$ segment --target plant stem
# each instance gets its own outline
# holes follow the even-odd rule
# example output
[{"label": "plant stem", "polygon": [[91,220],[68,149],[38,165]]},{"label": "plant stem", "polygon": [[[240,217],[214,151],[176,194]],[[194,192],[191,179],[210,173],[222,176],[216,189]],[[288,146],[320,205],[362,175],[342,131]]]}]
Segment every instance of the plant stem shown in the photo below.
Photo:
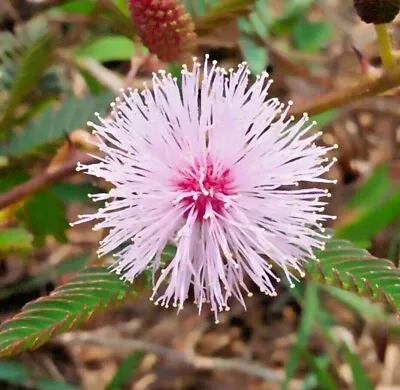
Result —
[{"label": "plant stem", "polygon": [[51,171],[46,171],[37,175],[25,182],[12,188],[7,192],[0,195],[0,210],[11,205],[27,196],[32,194],[44,187],[71,175],[76,173],[76,168],[78,161],[84,164],[88,164],[96,162],[96,158],[82,153],[76,155],[71,159],[59,165]]},{"label": "plant stem", "polygon": [[359,83],[344,89],[330,92],[326,94],[315,96],[311,99],[301,104],[294,105],[290,113],[291,114],[298,117],[306,112],[310,115],[315,115],[344,105],[361,99],[367,97],[378,95],[400,86],[400,68],[396,68],[393,70],[384,72],[380,77],[359,82]]},{"label": "plant stem", "polygon": [[387,70],[392,70],[396,65],[396,60],[393,54],[393,50],[387,24],[375,24],[375,28],[377,36],[377,40],[384,68]]}]

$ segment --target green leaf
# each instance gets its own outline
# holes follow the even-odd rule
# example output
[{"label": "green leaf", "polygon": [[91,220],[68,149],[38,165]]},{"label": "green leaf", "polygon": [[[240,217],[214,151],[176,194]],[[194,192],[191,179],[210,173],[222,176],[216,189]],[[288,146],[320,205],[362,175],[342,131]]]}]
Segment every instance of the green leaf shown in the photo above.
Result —
[{"label": "green leaf", "polygon": [[22,211],[24,222],[26,227],[34,236],[34,245],[40,247],[44,245],[45,238],[49,235],[52,236],[61,242],[66,242],[67,240],[65,232],[69,227],[68,221],[66,218],[66,212],[64,204],[49,190],[43,190],[36,193],[33,198],[27,202]]},{"label": "green leaf", "polygon": [[361,214],[352,222],[337,230],[336,235],[337,238],[344,238],[352,241],[363,242],[371,239],[386,227],[398,217],[400,216],[400,191],[397,192],[384,201],[376,205],[376,207],[368,209],[367,211]]},{"label": "green leaf", "polygon": [[[319,377],[320,370],[324,371],[326,372],[328,368],[330,361],[330,360],[329,356],[325,354],[314,358],[315,360],[315,365],[310,365],[312,370],[307,376],[304,380],[302,384],[301,390],[311,390],[319,388],[317,384],[321,384],[321,380],[320,382]],[[319,369],[317,373],[313,368],[316,364],[317,365]]]},{"label": "green leaf", "polygon": [[368,301],[365,297],[361,297],[353,293],[347,291],[341,290],[335,287],[329,286],[323,286],[323,289],[327,292],[333,297],[340,301],[350,308],[355,312],[357,312],[364,318],[369,318],[381,321],[388,317],[383,311],[378,308],[372,303]]},{"label": "green leaf", "polygon": [[376,206],[389,192],[391,188],[391,185],[389,175],[389,169],[387,163],[378,167],[357,190],[355,194],[349,201],[347,204],[348,207],[354,209],[354,208],[366,210]]},{"label": "green leaf", "polygon": [[318,298],[318,287],[315,283],[311,282],[306,285],[305,300],[299,327],[296,335],[297,341],[290,353],[286,366],[285,378],[282,387],[283,390],[288,389],[290,379],[294,374],[301,357],[303,351],[311,334],[315,322],[317,318],[319,309]]},{"label": "green leaf", "polygon": [[315,115],[312,116],[312,119],[316,121],[319,128],[326,126],[331,123],[339,116],[340,112],[339,110],[333,109],[332,110],[324,111],[323,113]]},{"label": "green leaf", "polygon": [[326,249],[315,253],[317,260],[311,260],[307,262],[304,269],[308,278],[323,284],[337,287],[343,290],[354,292],[358,295],[388,304],[394,311],[399,312],[400,308],[400,269],[396,268],[390,260],[373,257],[367,250],[357,248],[350,241],[335,239],[331,239],[326,242]]},{"label": "green leaf", "polygon": [[195,20],[196,32],[201,33],[206,32],[222,25],[230,22],[241,16],[249,14],[256,0],[217,0],[195,1],[188,0],[184,1],[186,9],[191,13]]},{"label": "green leaf", "polygon": [[15,294],[20,294],[26,292],[31,291],[36,288],[45,286],[49,281],[57,280],[60,276],[71,273],[75,273],[81,271],[88,263],[90,258],[90,254],[84,254],[82,255],[75,256],[66,260],[54,267],[47,269],[42,273],[25,281],[13,286],[9,287],[3,287],[0,292],[0,299],[4,299],[9,297]]},{"label": "green leaf", "polygon": [[62,381],[51,379],[42,379],[34,381],[36,386],[37,386],[37,390],[79,390],[78,388],[70,384],[66,383]]},{"label": "green leaf", "polygon": [[316,358],[306,349],[302,347],[302,354],[305,358],[310,368],[315,374],[318,380],[319,388],[326,390],[335,390],[338,388],[333,378],[317,358]]},{"label": "green leaf", "polygon": [[268,64],[269,58],[268,53],[265,47],[260,46],[251,36],[242,35],[239,39],[239,44],[244,57],[248,64],[250,70],[255,74],[261,74],[266,68]]},{"label": "green leaf", "polygon": [[0,230],[0,254],[12,252],[25,252],[29,251],[32,247],[33,235],[23,228],[19,227],[17,228],[11,228]]},{"label": "green leaf", "polygon": [[350,366],[352,371],[353,381],[353,385],[352,389],[357,390],[374,390],[374,387],[369,378],[367,373],[364,368],[361,364],[357,356],[352,353],[345,344],[343,348],[344,355]]},{"label": "green leaf", "polygon": [[121,281],[119,276],[104,267],[92,267],[85,270],[71,281],[57,288],[47,297],[28,303],[19,314],[2,324],[0,328],[0,356],[11,356],[29,349],[35,349],[46,343],[50,338],[79,326],[94,316],[119,305],[135,295],[132,285]]},{"label": "green leaf", "polygon": [[266,12],[267,6],[264,0],[257,0],[253,12],[250,13],[247,18],[243,17],[238,19],[238,25],[240,34],[239,39],[239,44],[244,57],[247,62],[250,69],[254,74],[259,74],[266,69],[269,59],[267,48],[264,42],[269,36],[269,30],[270,16],[268,12]]},{"label": "green leaf", "polygon": [[13,133],[7,142],[0,145],[0,155],[17,157],[21,157],[53,142],[59,139],[64,135],[69,133],[75,130],[86,126],[86,122],[93,117],[95,110],[101,114],[105,113],[113,97],[111,93],[108,92],[97,96],[83,98],[71,97],[66,98],[58,109],[50,107],[44,111],[40,118],[33,120],[21,131]]},{"label": "green leaf", "polygon": [[118,390],[122,389],[124,385],[128,384],[129,380],[133,375],[136,369],[140,363],[142,359],[143,353],[135,351],[129,355],[119,366],[114,376],[105,388],[105,390]]},{"label": "green leaf", "polygon": [[85,14],[89,14],[93,12],[96,8],[96,3],[92,0],[72,0],[65,2],[65,3],[53,8],[53,10],[61,11],[64,12],[68,13]]},{"label": "green leaf", "polygon": [[51,63],[50,58],[52,51],[54,37],[50,34],[46,34],[36,39],[21,58],[21,64],[18,70],[15,78],[13,82],[11,91],[6,101],[2,105],[0,115],[0,134],[6,132],[14,119],[14,113],[19,104],[32,92],[34,91],[46,69]]},{"label": "green leaf", "polygon": [[307,12],[309,8],[316,0],[293,0],[286,3],[284,11],[282,15],[274,20],[270,27],[273,32],[279,35],[283,34],[287,34],[292,32],[294,27],[299,20],[299,19],[304,17]]},{"label": "green leaf", "polygon": [[330,39],[332,32],[332,26],[324,21],[320,21],[310,22],[303,18],[296,23],[292,32],[294,41],[296,47],[302,51],[312,52],[316,52],[320,50],[323,45]]},{"label": "green leaf", "polygon": [[88,196],[88,194],[93,194],[101,192],[102,190],[94,186],[89,183],[75,184],[77,183],[57,183],[52,186],[52,192],[61,200],[65,203],[74,202],[83,202],[93,204],[92,200]]},{"label": "green leaf", "polygon": [[124,0],[112,0],[114,4],[120,11],[123,14],[127,17],[130,18],[130,12],[128,4],[128,1]]},{"label": "green leaf", "polygon": [[20,385],[24,385],[28,381],[30,373],[28,368],[23,364],[16,361],[0,361],[0,381],[6,381],[13,384]]},{"label": "green leaf", "polygon": [[98,37],[89,43],[84,45],[78,49],[76,54],[81,57],[90,57],[101,62],[121,60],[128,60],[133,57],[135,50],[134,43],[126,37],[121,35],[112,35],[108,36]]}]

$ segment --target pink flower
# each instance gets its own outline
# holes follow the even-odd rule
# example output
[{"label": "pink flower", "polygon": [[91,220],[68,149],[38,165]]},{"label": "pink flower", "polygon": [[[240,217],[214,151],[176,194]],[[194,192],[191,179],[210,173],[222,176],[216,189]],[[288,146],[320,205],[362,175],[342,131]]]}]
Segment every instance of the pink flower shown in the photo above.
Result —
[{"label": "pink flower", "polygon": [[[295,270],[302,276],[301,265],[313,256],[313,249],[324,247],[323,222],[332,217],[322,213],[326,203],[322,199],[330,196],[327,190],[316,188],[300,189],[299,183],[325,183],[330,181],[321,177],[332,165],[325,156],[329,148],[316,146],[314,142],[321,133],[310,132],[312,125],[306,126],[307,115],[297,122],[286,116],[291,103],[285,107],[277,98],[266,98],[270,82],[266,71],[248,88],[249,71],[244,62],[237,70],[220,68],[214,60],[210,66],[207,55],[203,68],[195,61],[191,72],[183,65],[181,91],[176,79],[162,71],[154,75],[152,89],[129,91],[122,102],[117,100],[113,119],[100,119],[100,124],[93,124],[98,147],[104,154],[96,164],[77,167],[87,173],[104,179],[113,185],[111,192],[92,196],[94,200],[106,200],[106,206],[95,214],[82,216],[80,222],[100,220],[94,229],[110,229],[107,236],[101,243],[100,256],[117,250],[114,268],[126,280],[132,281],[146,269],[151,268],[155,277],[152,300],[166,307],[170,304],[181,309],[192,288],[195,302],[200,311],[204,303],[209,303],[217,321],[219,311],[229,310],[229,297],[235,297],[245,307],[244,293],[251,296],[250,290],[245,283],[247,274],[262,292],[272,296],[276,295],[274,284],[279,280],[272,269],[273,264],[280,267],[292,286]],[[165,264],[160,261],[163,250],[172,241],[177,247],[175,256]],[[161,284],[166,284],[165,290],[159,294]]]}]

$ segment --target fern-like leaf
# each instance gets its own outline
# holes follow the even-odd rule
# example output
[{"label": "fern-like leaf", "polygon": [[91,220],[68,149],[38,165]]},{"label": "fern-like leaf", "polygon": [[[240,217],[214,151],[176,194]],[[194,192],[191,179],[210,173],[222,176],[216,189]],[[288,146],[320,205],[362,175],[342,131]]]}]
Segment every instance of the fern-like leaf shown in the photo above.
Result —
[{"label": "fern-like leaf", "polygon": [[27,304],[18,315],[2,324],[0,328],[0,357],[15,355],[25,350],[37,348],[46,343],[50,338],[76,327],[87,321],[94,316],[119,305],[135,295],[132,285],[121,281],[116,274],[103,267],[89,267],[69,282],[55,289],[50,295]]},{"label": "fern-like leaf", "polygon": [[[19,66],[10,70],[16,71],[15,78],[11,81],[10,92],[7,97],[2,103],[0,110],[0,135],[5,133],[10,126],[13,120],[15,110],[22,101],[30,94],[34,91],[40,80],[44,72],[50,64],[50,57],[52,52],[53,40],[53,36],[47,33],[38,37],[24,50],[23,43],[17,43],[13,38],[14,46],[11,42],[10,50],[6,50],[3,54],[3,63],[9,67],[15,61],[17,56],[19,60]],[[8,53],[13,53],[13,56],[8,56]],[[23,55],[19,54],[23,49]]]},{"label": "fern-like leaf", "polygon": [[95,111],[104,114],[109,104],[113,97],[112,93],[102,93],[104,94],[86,98],[68,97],[61,104],[59,108],[50,107],[45,110],[39,119],[34,119],[21,131],[13,133],[9,138],[7,142],[0,144],[0,155],[16,157],[22,157],[27,154],[38,150],[42,147],[49,145],[63,136],[79,128],[85,127],[87,120],[92,118]]},{"label": "fern-like leaf", "polygon": [[400,313],[400,270],[388,259],[377,258],[373,256],[366,250],[357,248],[350,241],[335,239],[327,241],[325,250],[316,253],[317,261],[309,261],[306,266],[306,270],[307,277],[323,284],[335,286],[341,289],[354,292],[358,295],[367,297],[373,300],[382,302],[389,305],[395,312]]}]

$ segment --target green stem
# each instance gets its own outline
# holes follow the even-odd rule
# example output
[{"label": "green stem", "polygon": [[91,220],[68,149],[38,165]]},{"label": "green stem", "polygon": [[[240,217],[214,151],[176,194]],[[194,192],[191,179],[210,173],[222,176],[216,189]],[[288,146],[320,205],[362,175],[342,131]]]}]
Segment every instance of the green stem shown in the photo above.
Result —
[{"label": "green stem", "polygon": [[396,60],[394,56],[392,47],[391,40],[387,26],[387,24],[376,24],[375,27],[380,54],[382,59],[383,65],[386,70],[392,70],[396,65]]}]

